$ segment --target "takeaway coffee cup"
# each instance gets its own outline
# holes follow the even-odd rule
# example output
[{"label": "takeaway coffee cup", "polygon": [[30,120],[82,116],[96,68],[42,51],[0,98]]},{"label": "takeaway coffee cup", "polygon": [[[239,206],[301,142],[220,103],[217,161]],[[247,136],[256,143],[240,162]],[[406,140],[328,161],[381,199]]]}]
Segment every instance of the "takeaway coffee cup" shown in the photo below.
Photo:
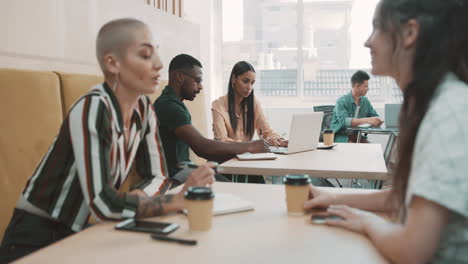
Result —
[{"label": "takeaway coffee cup", "polygon": [[196,231],[206,231],[210,230],[212,223],[212,214],[213,208],[214,194],[211,188],[205,187],[190,187],[185,193],[185,206],[187,209],[187,214],[189,222],[189,229]]},{"label": "takeaway coffee cup", "polygon": [[286,197],[287,207],[288,213],[292,214],[296,214],[300,215],[304,213],[304,202],[307,200],[309,192],[309,185],[311,181],[308,174],[302,175],[288,175],[284,178],[284,182],[286,190]]},{"label": "takeaway coffee cup", "polygon": [[334,139],[334,131],[330,129],[327,129],[323,131],[323,135],[324,145],[333,145]]}]

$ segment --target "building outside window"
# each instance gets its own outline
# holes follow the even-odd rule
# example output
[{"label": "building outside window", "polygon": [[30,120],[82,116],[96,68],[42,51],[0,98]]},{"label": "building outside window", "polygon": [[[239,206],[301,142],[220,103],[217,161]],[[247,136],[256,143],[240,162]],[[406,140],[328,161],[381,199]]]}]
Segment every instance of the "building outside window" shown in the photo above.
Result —
[{"label": "building outside window", "polygon": [[[362,69],[370,73],[370,52],[363,44],[372,31],[372,16],[378,0],[222,0],[222,81],[223,85],[220,94],[226,93],[230,72],[236,61],[245,60],[253,64],[257,72],[257,82],[255,86],[255,94],[271,105],[286,107],[309,106],[313,104],[334,103],[338,97],[351,90],[350,77],[357,69]],[[367,96],[374,102],[402,102],[401,92],[391,78],[372,76],[369,82],[370,89]]]}]

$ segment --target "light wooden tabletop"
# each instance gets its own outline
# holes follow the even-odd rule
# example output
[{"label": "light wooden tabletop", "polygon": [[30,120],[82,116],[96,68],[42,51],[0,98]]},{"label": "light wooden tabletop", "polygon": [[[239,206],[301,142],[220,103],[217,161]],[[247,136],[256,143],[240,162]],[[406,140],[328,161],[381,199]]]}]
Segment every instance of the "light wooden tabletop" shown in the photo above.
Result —
[{"label": "light wooden tabletop", "polygon": [[370,179],[383,180],[387,179],[387,172],[380,144],[356,144],[340,143],[332,149],[328,150],[316,150],[286,155],[278,155],[276,160],[241,161],[235,158],[221,164],[218,168],[218,172],[228,174],[278,176],[284,176],[287,174],[309,174],[310,177],[329,178],[366,179]]},{"label": "light wooden tabletop", "polygon": [[[167,242],[153,241],[148,234],[114,230],[115,223],[108,222],[99,224],[19,260],[17,263],[126,263],[270,263],[345,263],[349,264],[374,263],[387,263],[366,237],[343,229],[311,224],[309,220],[310,215],[302,216],[288,216],[286,212],[284,186],[278,185],[227,183],[215,183],[214,188],[215,193],[231,193],[254,203],[255,211],[213,217],[213,228],[207,232],[191,232],[185,215],[179,214],[151,219],[162,221],[175,222],[182,226],[169,236],[196,239],[199,245],[187,246]],[[371,190],[336,189],[336,191],[362,192]]]}]

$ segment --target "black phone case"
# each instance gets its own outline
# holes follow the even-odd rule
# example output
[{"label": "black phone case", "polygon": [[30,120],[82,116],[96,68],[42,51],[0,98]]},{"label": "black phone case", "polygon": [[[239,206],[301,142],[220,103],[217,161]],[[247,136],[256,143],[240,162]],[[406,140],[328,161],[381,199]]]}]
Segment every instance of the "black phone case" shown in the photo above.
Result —
[{"label": "black phone case", "polygon": [[[163,231],[163,229],[157,228],[150,228],[136,227],[135,225],[135,221],[125,220],[125,221],[118,223],[114,228],[118,230],[132,231],[136,232],[140,232],[156,234],[161,234],[166,235],[171,233],[178,229],[180,227],[178,224],[172,223],[164,223],[166,224],[175,225],[175,227],[167,231]],[[138,220],[138,221],[147,223],[151,223],[150,221],[146,221]],[[121,224],[127,221],[129,222],[123,225]]]}]

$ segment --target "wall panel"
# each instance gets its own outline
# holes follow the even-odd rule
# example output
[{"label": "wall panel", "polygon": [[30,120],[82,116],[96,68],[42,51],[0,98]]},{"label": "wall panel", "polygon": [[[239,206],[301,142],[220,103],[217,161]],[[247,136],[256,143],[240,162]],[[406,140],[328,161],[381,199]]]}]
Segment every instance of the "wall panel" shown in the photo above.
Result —
[{"label": "wall panel", "polygon": [[[160,52],[163,62],[167,66],[171,58],[179,53],[188,53],[198,57],[200,53],[200,30],[198,25],[191,23],[169,13],[163,12],[143,1],[125,0],[82,0],[78,1],[60,0],[40,0],[36,1],[22,0],[1,0],[0,8],[0,67],[7,67],[46,70],[54,69],[55,70],[95,74],[100,72],[95,57],[95,40],[97,32],[104,23],[112,19],[124,17],[133,17],[144,21],[149,25],[160,48]],[[168,79],[166,74],[163,79]]]}]

